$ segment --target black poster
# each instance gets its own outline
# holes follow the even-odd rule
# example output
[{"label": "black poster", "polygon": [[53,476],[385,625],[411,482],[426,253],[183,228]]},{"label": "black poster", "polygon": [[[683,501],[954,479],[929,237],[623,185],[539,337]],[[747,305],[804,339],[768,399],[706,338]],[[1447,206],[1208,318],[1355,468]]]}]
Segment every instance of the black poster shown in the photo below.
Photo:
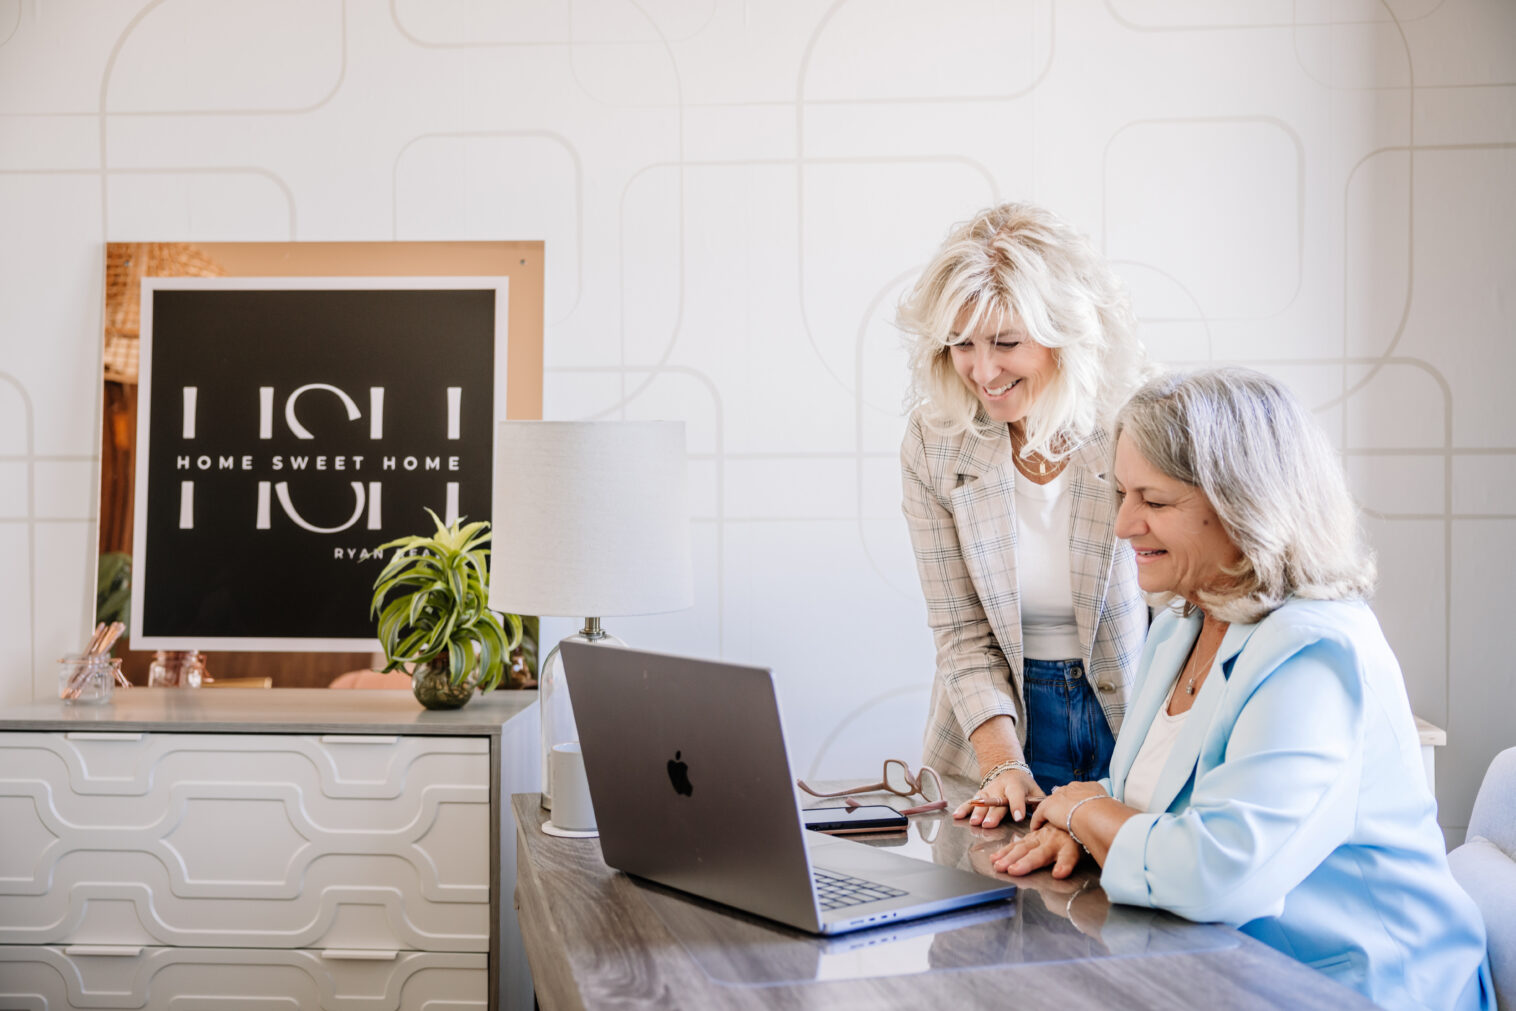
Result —
[{"label": "black poster", "polygon": [[392,538],[433,531],[427,507],[443,518],[490,519],[494,419],[504,416],[505,365],[505,278],[151,279],[144,279],[135,508],[132,638],[135,649],[346,650],[378,648],[369,609],[373,581],[383,564],[375,549]]}]

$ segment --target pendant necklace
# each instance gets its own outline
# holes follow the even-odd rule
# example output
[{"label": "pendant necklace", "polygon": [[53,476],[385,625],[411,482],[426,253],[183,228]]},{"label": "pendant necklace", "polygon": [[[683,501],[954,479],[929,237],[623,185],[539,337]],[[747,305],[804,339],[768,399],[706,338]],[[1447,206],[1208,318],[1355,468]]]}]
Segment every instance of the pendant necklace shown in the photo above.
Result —
[{"label": "pendant necklace", "polygon": [[[1018,451],[1013,450],[1013,459],[1018,470],[1028,477],[1033,477],[1034,473],[1030,462],[1023,460]],[[1046,477],[1048,473],[1047,462],[1043,457],[1036,460],[1037,467],[1035,477]]]},{"label": "pendant necklace", "polygon": [[[1029,477],[1032,477],[1031,462],[1026,461],[1022,458],[1013,427],[1012,432],[1012,457],[1018,468]],[[1037,454],[1036,464],[1037,468],[1036,476],[1045,478],[1048,474],[1048,460],[1040,454]]]},{"label": "pendant necklace", "polygon": [[[1202,663],[1198,663],[1185,686],[1186,695],[1195,695],[1196,683],[1201,674],[1207,670],[1219,651],[1220,643],[1219,638],[1216,645],[1210,652],[1209,658]],[[1221,623],[1220,628],[1223,635],[1229,623]],[[1195,659],[1192,653],[1191,660]]]}]

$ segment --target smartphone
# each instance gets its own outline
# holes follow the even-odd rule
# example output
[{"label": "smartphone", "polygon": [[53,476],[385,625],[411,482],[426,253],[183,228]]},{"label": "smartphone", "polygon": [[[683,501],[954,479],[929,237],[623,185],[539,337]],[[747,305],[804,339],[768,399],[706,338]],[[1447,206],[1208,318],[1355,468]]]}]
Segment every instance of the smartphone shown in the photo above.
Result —
[{"label": "smartphone", "polygon": [[884,805],[865,805],[852,808],[838,807],[818,808],[803,810],[805,827],[810,830],[831,834],[859,834],[901,831],[908,829],[909,819],[892,808]]}]

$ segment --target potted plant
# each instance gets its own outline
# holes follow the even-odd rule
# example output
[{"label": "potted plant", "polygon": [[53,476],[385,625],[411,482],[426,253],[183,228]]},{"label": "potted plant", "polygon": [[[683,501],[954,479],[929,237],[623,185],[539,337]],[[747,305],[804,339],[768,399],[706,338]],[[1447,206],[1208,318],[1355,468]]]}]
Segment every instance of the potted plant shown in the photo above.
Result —
[{"label": "potted plant", "polygon": [[409,668],[416,697],[427,708],[448,709],[463,706],[477,688],[488,692],[500,683],[511,653],[522,640],[522,620],[517,614],[503,614],[504,622],[488,609],[488,522],[443,524],[431,510],[426,510],[437,528],[431,536],[406,536],[381,545],[379,551],[395,551],[375,580],[371,609],[387,662],[384,672]]}]

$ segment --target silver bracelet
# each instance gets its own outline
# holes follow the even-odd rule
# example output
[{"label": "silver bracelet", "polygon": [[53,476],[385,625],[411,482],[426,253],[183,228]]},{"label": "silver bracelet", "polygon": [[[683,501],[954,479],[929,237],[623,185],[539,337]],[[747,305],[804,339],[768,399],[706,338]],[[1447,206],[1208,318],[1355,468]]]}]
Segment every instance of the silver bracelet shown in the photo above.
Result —
[{"label": "silver bracelet", "polygon": [[1008,771],[1022,771],[1029,776],[1033,775],[1031,768],[1025,762],[1018,760],[1010,760],[999,763],[986,774],[982,778],[979,785],[979,790],[984,790],[987,785],[1001,775]]},{"label": "silver bracelet", "polygon": [[1104,799],[1114,799],[1105,794],[1087,797],[1075,803],[1070,809],[1066,819],[1065,830],[1074,842],[1079,845],[1085,853],[1089,852],[1088,848],[1078,837],[1073,830],[1072,823],[1073,816],[1082,805],[1092,801]]}]

